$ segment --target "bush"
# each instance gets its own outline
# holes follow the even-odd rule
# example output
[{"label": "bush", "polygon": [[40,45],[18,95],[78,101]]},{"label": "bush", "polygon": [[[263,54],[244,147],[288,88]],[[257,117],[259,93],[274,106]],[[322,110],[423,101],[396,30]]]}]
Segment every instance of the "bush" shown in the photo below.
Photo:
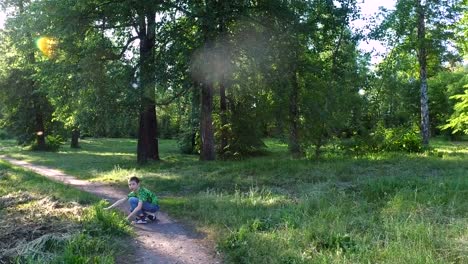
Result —
[{"label": "bush", "polygon": [[417,152],[422,152],[423,150],[422,141],[421,137],[419,133],[413,129],[403,128],[394,128],[392,129],[385,129],[384,132],[385,138],[384,136],[384,141],[381,148],[386,151],[396,151]]},{"label": "bush", "polygon": [[194,131],[189,130],[183,132],[179,134],[177,142],[178,144],[179,150],[184,154],[198,154],[200,150],[200,139],[198,131],[192,132]]},{"label": "bush", "polygon": [[403,151],[411,153],[418,153],[423,151],[422,139],[417,127],[407,128],[409,127],[385,128],[381,123],[376,128],[375,132],[364,136],[356,136],[350,139],[342,139],[340,146],[343,150],[353,153],[377,152],[380,151]]},{"label": "bush", "polygon": [[11,138],[10,136],[5,130],[1,129],[0,130],[0,140],[10,139]]},{"label": "bush", "polygon": [[107,205],[103,202],[100,202],[88,210],[86,212],[83,225],[86,233],[95,236],[111,235],[118,236],[122,236],[131,233],[131,228],[121,215],[113,211],[105,211],[103,207]]},{"label": "bush", "polygon": [[241,106],[232,107],[232,111],[229,117],[230,123],[222,126],[220,116],[214,116],[214,123],[216,128],[215,133],[215,137],[218,142],[221,142],[223,132],[225,133],[227,144],[223,150],[219,146],[217,150],[221,159],[242,159],[246,157],[263,154],[266,147],[262,139],[262,133],[259,120],[255,120],[255,116],[247,110],[242,108]]},{"label": "bush", "polygon": [[31,146],[31,150],[36,151],[58,151],[62,144],[63,145],[64,144],[63,139],[59,136],[49,135],[47,136],[46,137],[46,143],[45,148],[40,147],[37,143],[38,142],[34,142]]}]

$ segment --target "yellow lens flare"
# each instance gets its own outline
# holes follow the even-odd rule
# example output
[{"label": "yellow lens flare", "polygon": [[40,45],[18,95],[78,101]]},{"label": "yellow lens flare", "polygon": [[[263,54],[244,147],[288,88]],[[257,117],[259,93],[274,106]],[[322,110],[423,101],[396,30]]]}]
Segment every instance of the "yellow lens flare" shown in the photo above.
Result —
[{"label": "yellow lens flare", "polygon": [[38,39],[37,38],[36,44],[38,48],[43,54],[49,58],[51,58],[54,54],[55,48],[57,44],[57,42],[54,38],[48,37],[42,37]]}]

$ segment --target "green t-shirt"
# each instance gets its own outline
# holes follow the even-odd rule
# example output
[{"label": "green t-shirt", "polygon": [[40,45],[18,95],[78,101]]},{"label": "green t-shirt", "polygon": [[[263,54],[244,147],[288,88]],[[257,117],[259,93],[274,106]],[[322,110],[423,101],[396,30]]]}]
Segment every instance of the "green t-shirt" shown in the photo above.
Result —
[{"label": "green t-shirt", "polygon": [[135,192],[133,191],[128,194],[128,198],[132,197],[136,197],[140,200],[138,201],[153,203],[151,204],[158,205],[158,199],[156,195],[147,189],[142,187],[141,187]]}]

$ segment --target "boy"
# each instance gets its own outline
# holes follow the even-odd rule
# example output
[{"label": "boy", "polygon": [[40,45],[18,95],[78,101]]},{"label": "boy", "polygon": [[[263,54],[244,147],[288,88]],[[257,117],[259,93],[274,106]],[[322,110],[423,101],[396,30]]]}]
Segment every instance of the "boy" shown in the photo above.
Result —
[{"label": "boy", "polygon": [[137,220],[132,223],[143,224],[147,224],[147,218],[152,221],[156,220],[155,213],[159,210],[158,199],[152,192],[145,188],[140,186],[140,181],[138,177],[132,176],[128,181],[128,185],[131,192],[125,197],[117,201],[113,204],[105,209],[108,210],[117,206],[128,200],[130,205],[130,213],[126,219],[130,221],[135,215]]}]

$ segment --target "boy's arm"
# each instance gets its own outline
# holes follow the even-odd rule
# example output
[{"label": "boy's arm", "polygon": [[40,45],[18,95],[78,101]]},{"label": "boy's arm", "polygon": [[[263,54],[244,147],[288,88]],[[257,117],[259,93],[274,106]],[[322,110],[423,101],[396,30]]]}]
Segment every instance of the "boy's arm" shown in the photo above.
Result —
[{"label": "boy's arm", "polygon": [[142,209],[143,205],[143,202],[141,201],[139,201],[137,207],[127,216],[127,220],[133,219],[132,218],[133,216]]},{"label": "boy's arm", "polygon": [[125,197],[117,201],[113,204],[108,207],[104,208],[104,209],[108,210],[113,208],[121,204],[127,200],[129,198]]}]

